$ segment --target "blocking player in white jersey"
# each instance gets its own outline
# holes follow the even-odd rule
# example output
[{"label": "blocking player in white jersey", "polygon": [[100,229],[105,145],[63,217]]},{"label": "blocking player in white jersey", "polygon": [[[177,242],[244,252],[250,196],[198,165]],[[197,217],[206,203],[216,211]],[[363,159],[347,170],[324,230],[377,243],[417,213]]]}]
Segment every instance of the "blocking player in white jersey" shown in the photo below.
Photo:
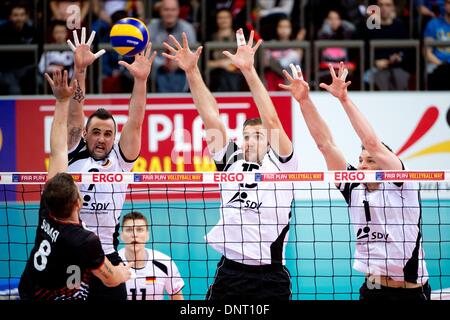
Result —
[{"label": "blocking player in white jersey", "polygon": [[[428,283],[428,274],[421,241],[421,209],[418,184],[414,182],[401,182],[399,183],[342,183],[336,185],[343,195],[349,207],[350,218],[355,230],[356,246],[353,267],[366,275],[366,280],[360,288],[360,300],[429,300],[431,288]],[[326,90],[339,100],[362,144],[362,149],[359,159],[359,165],[355,168],[347,163],[342,153],[335,144],[330,130],[318,112],[309,95],[309,86],[303,79],[300,67],[294,68],[293,76],[284,70],[285,77],[290,81],[290,85],[279,85],[284,89],[289,90],[300,105],[303,116],[310,132],[325,160],[329,170],[404,170],[403,163],[378,137],[368,121],[348,96],[347,88],[352,82],[346,80],[347,72],[342,62],[337,76],[330,64],[332,80],[330,86],[321,82],[320,87]]]},{"label": "blocking player in white jersey", "polygon": [[76,81],[69,87],[67,83],[67,70],[61,75],[61,71],[55,71],[52,80],[47,74],[45,75],[51,87],[56,100],[54,116],[52,124],[50,140],[50,156],[48,172],[48,180],[42,193],[39,211],[39,222],[36,231],[35,242],[19,284],[19,293],[22,300],[50,300],[54,301],[73,300],[86,300],[89,293],[89,284],[95,276],[107,286],[115,286],[128,280],[131,274],[129,269],[134,265],[122,266],[113,266],[103,252],[99,238],[92,232],[85,229],[79,218],[79,211],[82,205],[81,195],[72,177],[65,172],[67,168],[67,121],[70,98],[75,90]]},{"label": "blocking player in white jersey", "polygon": [[144,247],[149,240],[148,222],[145,216],[139,212],[130,212],[123,217],[122,226],[121,238],[125,244],[125,248],[119,250],[119,255],[126,264],[133,263],[134,265],[131,270],[135,271],[135,276],[126,282],[128,300],[163,300],[166,291],[170,300],[183,300],[182,288],[184,287],[184,282],[180,274],[176,265],[170,257],[158,251]]},{"label": "blocking player in white jersey", "polygon": [[[119,142],[115,143],[117,129],[115,121],[111,114],[104,109],[99,109],[89,117],[85,127],[83,107],[85,91],[85,81],[87,68],[101,53],[94,54],[89,50],[93,39],[94,32],[86,43],[86,29],[82,27],[81,41],[79,41],[75,30],[74,35],[75,46],[68,40],[75,56],[74,77],[78,82],[77,90],[70,102],[68,124],[69,172],[126,172],[131,170],[140,153],[142,124],[144,119],[146,103],[147,81],[156,52],[151,55],[151,42],[144,51],[136,55],[132,65],[120,60],[119,64],[125,67],[134,78],[133,92],[129,104],[128,118],[122,129]],[[127,185],[84,184],[79,187],[83,198],[83,206],[80,212],[80,216],[90,230],[96,233],[100,238],[104,252],[114,265],[118,265],[121,261],[117,253],[119,218],[126,195]],[[102,285],[98,280],[91,285],[90,299],[126,299],[126,289],[124,285],[114,288],[108,288]]]},{"label": "blocking player in white jersey", "polygon": [[[293,187],[291,183],[260,183],[249,184],[229,183],[221,186],[221,217],[218,223],[206,236],[207,242],[222,255],[216,274],[214,282],[208,290],[207,299],[213,300],[236,299],[289,299],[291,295],[289,273],[285,266],[284,252],[288,235],[293,197]],[[219,171],[235,172],[248,171],[265,172],[288,171],[298,171],[298,159],[289,138],[285,132],[271,100],[254,67],[254,55],[261,42],[253,46],[253,31],[247,45],[241,28],[236,35],[239,41],[236,55],[224,52],[243,73],[251,90],[261,118],[250,119],[245,122],[243,130],[243,145],[240,149],[235,142],[228,140],[225,127],[221,120],[217,103],[202,79],[197,63],[201,52],[201,47],[195,53],[190,51],[186,36],[183,34],[183,47],[172,37],[173,47],[167,43],[163,45],[174,55],[162,54],[177,62],[179,67],[185,71],[195,105],[204,123],[207,144]]]}]

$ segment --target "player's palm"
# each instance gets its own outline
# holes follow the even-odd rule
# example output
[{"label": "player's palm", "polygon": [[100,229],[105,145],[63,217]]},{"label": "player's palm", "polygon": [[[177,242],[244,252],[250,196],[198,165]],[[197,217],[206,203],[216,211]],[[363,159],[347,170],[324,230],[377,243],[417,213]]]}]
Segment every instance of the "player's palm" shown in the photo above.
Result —
[{"label": "player's palm", "polygon": [[348,71],[344,67],[343,61],[340,64],[338,75],[337,76],[331,64],[329,66],[330,72],[332,79],[332,84],[328,85],[324,83],[320,83],[320,87],[326,90],[335,97],[339,99],[343,99],[347,97],[347,89],[351,82],[351,81],[345,82]]},{"label": "player's palm", "polygon": [[146,80],[151,72],[151,67],[154,60],[156,56],[156,52],[151,53],[151,43],[149,43],[144,51],[136,55],[135,54],[135,59],[133,63],[129,64],[124,61],[119,61],[119,64],[123,66],[128,69],[128,70],[135,79],[142,80]]},{"label": "player's palm", "polygon": [[68,75],[66,69],[62,74],[60,70],[56,70],[53,73],[52,79],[46,72],[45,77],[52,89],[53,94],[58,101],[67,101],[73,94],[77,85],[76,79],[69,87],[68,82]]},{"label": "player's palm", "polygon": [[298,77],[294,78],[285,70],[283,70],[283,74],[284,74],[289,83],[288,85],[283,84],[279,84],[279,87],[285,90],[290,91],[292,96],[298,101],[306,100],[309,96],[309,86],[307,82],[303,80],[303,76],[300,70],[298,72],[296,76]]},{"label": "player's palm", "polygon": [[168,51],[174,55],[163,53],[163,56],[172,61],[177,63],[178,67],[187,72],[191,70],[197,66],[199,57],[200,57],[202,50],[201,45],[194,53],[190,50],[188,41],[186,33],[182,32],[182,46],[178,41],[172,34],[169,37],[174,45],[170,45],[169,43],[165,42],[163,44]]},{"label": "player's palm", "polygon": [[188,48],[182,48],[176,53],[174,61],[176,61],[178,65],[182,70],[187,71],[195,67],[198,63],[199,56],[198,56]]},{"label": "player's palm", "polygon": [[249,39],[247,44],[245,44],[245,40],[243,37],[243,32],[241,28],[237,32],[237,37],[242,38],[243,43],[239,44],[238,42],[238,47],[236,52],[234,55],[227,51],[223,51],[223,54],[229,58],[234,65],[242,71],[247,71],[252,69],[254,65],[254,56],[257,50],[261,44],[263,40],[258,40],[254,47],[253,44],[254,31],[251,31]]},{"label": "player's palm", "polygon": [[75,68],[80,69],[85,69],[95,61],[96,57],[91,51],[89,46],[85,44],[80,44],[82,45],[77,46],[74,52],[74,58]]}]

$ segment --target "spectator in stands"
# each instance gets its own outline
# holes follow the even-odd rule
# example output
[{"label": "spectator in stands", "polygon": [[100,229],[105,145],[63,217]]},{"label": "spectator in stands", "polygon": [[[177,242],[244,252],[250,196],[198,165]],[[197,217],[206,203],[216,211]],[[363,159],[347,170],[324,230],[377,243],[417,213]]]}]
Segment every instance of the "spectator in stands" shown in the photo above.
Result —
[{"label": "spectator in stands", "polygon": [[[196,35],[193,26],[189,23],[179,18],[180,10],[178,0],[161,0],[160,19],[153,19],[149,25],[150,35],[150,41],[155,44],[162,44],[165,40],[167,43],[169,34],[172,34],[177,40],[181,42],[181,36],[184,31],[186,33],[189,43],[197,43]],[[152,72],[152,77],[156,80],[156,92],[186,92],[188,88],[185,74],[173,61],[158,55],[154,62],[154,66]]]},{"label": "spectator in stands", "polygon": [[99,42],[109,42],[109,34],[111,27],[114,23],[113,18],[113,14],[117,12],[125,12],[124,18],[127,17],[131,17],[138,18],[142,20],[144,17],[144,8],[142,0],[135,1],[131,0],[93,0],[92,4],[93,8],[92,7],[93,11],[97,18],[93,23],[93,29],[97,34],[97,38]]},{"label": "spectator in stands", "polygon": [[[34,52],[15,51],[13,52],[1,52],[0,57],[0,94],[9,94],[14,95],[35,93],[35,67]],[[36,32],[29,20],[29,8],[25,2],[18,2],[13,4],[9,13],[9,20],[0,27],[0,45],[9,44],[33,44],[35,41]]]},{"label": "spectator in stands", "polygon": [[277,35],[276,31],[279,20],[287,18],[290,18],[294,2],[295,1],[289,0],[257,0],[256,4],[257,6],[255,13],[256,17],[259,21],[259,32],[264,40],[270,40],[275,39]]},{"label": "spectator in stands", "polygon": [[[372,68],[366,75],[366,82],[373,81],[377,90],[407,90],[410,77],[410,73],[405,70],[406,66],[405,60],[407,51],[394,48],[380,49],[375,50],[375,64]],[[396,17],[396,10],[394,0],[378,0],[376,4],[380,7],[381,23],[381,28],[367,29],[367,38],[369,41],[375,39],[407,39],[408,35],[405,27],[401,20]]]},{"label": "spectator in stands", "polygon": [[[450,47],[436,47],[434,48],[428,47],[425,53],[425,57],[428,64],[428,68],[429,77],[428,88],[432,90],[450,90]],[[424,35],[426,41],[428,39],[433,40],[450,40],[450,0],[446,0],[445,5],[445,15],[442,17],[432,19],[427,26]]]},{"label": "spectator in stands", "polygon": [[[243,79],[242,75],[231,62],[231,60],[225,57],[222,52],[224,50],[216,50],[212,52],[212,58],[207,62],[208,66],[211,70],[211,80],[210,87],[211,91],[240,91],[242,86]],[[230,48],[235,46],[235,32],[232,27],[233,20],[231,11],[228,9],[222,9],[217,12],[216,20],[217,22],[217,31],[212,35],[211,40],[216,41],[220,41],[230,43]]]},{"label": "spectator in stands", "polygon": [[[285,48],[281,49],[268,49],[264,51],[264,61],[265,69],[264,74],[268,91],[281,91],[278,85],[284,83],[283,73],[283,69],[288,69],[290,64],[299,65],[301,64],[302,56],[303,53],[301,49]],[[282,41],[288,41],[292,40],[292,26],[290,20],[286,18],[282,18],[278,23],[276,29],[277,36],[275,40]],[[301,30],[297,35],[297,40],[304,40],[306,30]]]},{"label": "spectator in stands", "polygon": [[[318,39],[325,40],[345,40],[352,39],[356,29],[354,25],[350,22],[342,19],[340,13],[336,10],[330,10],[321,28],[318,33]],[[355,63],[349,61],[349,56],[347,48],[330,47],[323,50],[321,54],[319,77],[319,82],[328,82],[330,79],[329,66],[330,62],[336,71],[339,69],[341,60],[345,65],[350,74],[355,70]]]},{"label": "spectator in stands", "polygon": [[415,0],[415,4],[418,11],[421,15],[429,18],[434,18],[445,15],[445,4],[446,0]]},{"label": "spectator in stands", "polygon": [[70,78],[72,77],[73,73],[73,62],[74,64],[73,54],[67,46],[66,42],[68,38],[67,35],[67,31],[66,22],[59,20],[55,20],[52,25],[52,39],[51,43],[57,44],[63,46],[67,48],[67,50],[53,50],[44,52],[41,56],[38,66],[39,72],[42,76],[38,78],[38,82],[40,85],[44,85],[44,81],[43,81],[45,73],[52,74],[56,71],[60,71],[62,74],[64,70],[67,70]]}]

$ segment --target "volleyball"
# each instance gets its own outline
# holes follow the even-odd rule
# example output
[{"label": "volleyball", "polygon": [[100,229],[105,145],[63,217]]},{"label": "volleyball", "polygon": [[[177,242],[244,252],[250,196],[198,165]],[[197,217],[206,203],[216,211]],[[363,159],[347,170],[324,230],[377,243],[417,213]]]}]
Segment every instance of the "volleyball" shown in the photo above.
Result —
[{"label": "volleyball", "polygon": [[135,55],[139,53],[144,50],[146,46],[149,39],[149,32],[144,22],[138,19],[129,17],[119,20],[112,28],[110,34],[110,41],[113,49],[121,55],[130,57]]}]

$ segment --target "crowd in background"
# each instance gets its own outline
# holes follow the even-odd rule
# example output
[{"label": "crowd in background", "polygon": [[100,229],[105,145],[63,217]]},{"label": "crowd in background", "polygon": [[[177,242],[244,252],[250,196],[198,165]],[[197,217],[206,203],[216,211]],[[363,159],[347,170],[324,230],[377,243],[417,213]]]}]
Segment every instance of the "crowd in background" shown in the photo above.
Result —
[{"label": "crowd in background", "polygon": [[[313,61],[311,65],[317,65],[318,73],[311,72],[311,79],[305,79],[314,84],[327,80],[329,63],[336,65],[343,60],[349,71],[351,80],[359,84],[353,88],[366,89],[372,87],[376,90],[450,90],[450,45],[439,47],[424,47],[424,39],[450,40],[450,0],[298,0],[219,0],[215,1],[189,0],[167,0],[155,1],[133,0],[83,0],[79,1],[61,0],[7,0],[0,3],[0,95],[34,94],[46,92],[43,74],[57,69],[72,72],[73,56],[69,48],[65,48],[66,40],[72,36],[66,22],[71,19],[70,5],[78,5],[81,22],[80,27],[84,26],[97,32],[95,47],[109,44],[109,31],[114,23],[124,17],[135,17],[145,21],[150,31],[150,41],[162,51],[162,42],[168,40],[168,35],[172,34],[180,41],[182,32],[187,34],[189,42],[201,45],[211,42],[222,42],[231,48],[235,47],[235,31],[242,27],[246,34],[255,29],[257,38],[261,38],[270,43],[277,41],[287,46],[279,48],[264,49],[258,62],[261,66],[261,75],[269,90],[278,90],[278,84],[283,82],[282,71],[292,63],[306,68],[304,48],[289,47],[289,41],[305,41],[313,43],[317,40],[364,40],[366,44],[364,52],[366,56],[362,80],[360,76],[359,54],[357,50],[334,46],[327,47],[321,50],[317,61]],[[212,91],[242,91],[247,90],[241,75],[219,49],[204,55],[202,65]],[[112,50],[108,50],[97,65],[94,89],[91,93],[122,93],[131,91],[132,79],[126,70],[116,62],[123,58]],[[188,92],[185,76],[172,61],[159,55],[152,71],[149,92]],[[394,40],[420,39],[420,66],[418,71],[415,62],[416,52],[410,48],[384,48],[375,50],[374,63],[370,63],[368,42],[377,39]],[[373,14],[379,17],[380,26],[375,28],[368,27],[370,19],[367,8],[373,5],[377,6]],[[37,54],[32,51],[23,51],[13,45],[22,45],[37,44]],[[417,77],[421,78],[419,89],[415,85]],[[44,49],[44,44],[57,44],[53,47]]]}]

